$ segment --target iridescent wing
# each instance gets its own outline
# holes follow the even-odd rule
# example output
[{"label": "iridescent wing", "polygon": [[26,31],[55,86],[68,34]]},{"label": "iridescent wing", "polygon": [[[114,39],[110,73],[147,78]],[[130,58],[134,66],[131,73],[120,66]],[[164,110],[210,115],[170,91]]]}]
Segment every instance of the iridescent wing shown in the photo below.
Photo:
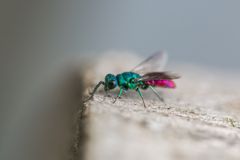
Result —
[{"label": "iridescent wing", "polygon": [[139,78],[135,79],[135,81],[143,81],[158,80],[169,80],[176,79],[180,78],[180,76],[174,73],[168,72],[149,72],[151,73],[147,73],[142,76]]},{"label": "iridescent wing", "polygon": [[136,83],[140,81],[144,82],[149,85],[152,86],[168,88],[175,88],[176,86],[173,80],[173,79],[177,79],[181,77],[180,76],[176,74],[171,72],[163,71],[164,66],[166,65],[168,57],[166,52],[157,52],[145,60],[135,67],[132,71],[138,73],[142,75],[141,77],[134,80]]},{"label": "iridescent wing", "polygon": [[160,51],[161,52],[157,52],[142,62],[133,69],[132,68],[132,72],[138,73],[140,74],[144,74],[150,72],[157,72],[162,71],[165,66],[167,62],[168,57],[166,52]]},{"label": "iridescent wing", "polygon": [[173,79],[177,79],[181,77],[180,76],[174,73],[168,72],[149,72],[151,73],[146,73],[146,74],[139,78],[135,79],[135,82],[139,82],[140,81],[144,82],[144,83],[154,87],[158,87],[171,88],[175,88],[176,86],[173,80]]}]

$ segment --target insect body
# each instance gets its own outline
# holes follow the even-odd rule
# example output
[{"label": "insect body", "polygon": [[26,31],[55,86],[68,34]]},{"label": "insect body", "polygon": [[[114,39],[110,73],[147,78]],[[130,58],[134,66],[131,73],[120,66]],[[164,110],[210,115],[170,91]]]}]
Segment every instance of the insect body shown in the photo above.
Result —
[{"label": "insect body", "polygon": [[120,98],[123,92],[123,91],[132,90],[136,90],[140,96],[142,100],[145,107],[146,107],[142,94],[141,89],[145,90],[149,88],[154,92],[161,101],[165,101],[163,99],[157,92],[154,88],[157,87],[171,88],[175,88],[176,86],[173,80],[179,78],[179,76],[175,74],[168,72],[161,72],[159,67],[163,65],[166,60],[166,54],[162,52],[158,52],[147,59],[141,63],[131,71],[127,72],[125,72],[115,75],[111,74],[107,74],[104,81],[100,81],[96,86],[91,94],[91,96],[86,100],[90,100],[93,96],[97,90],[100,85],[104,85],[104,89],[106,92],[113,89],[117,87],[121,88],[120,89],[118,96],[117,96],[114,101],[115,103],[118,98]]},{"label": "insect body", "polygon": [[106,85],[105,84],[106,89],[110,89],[117,86],[124,90],[132,89],[136,89],[140,87],[144,89],[145,84],[140,81],[139,82],[135,82],[136,79],[142,77],[138,74],[133,72],[124,72],[115,76],[113,74],[109,74],[105,77],[105,81]]}]

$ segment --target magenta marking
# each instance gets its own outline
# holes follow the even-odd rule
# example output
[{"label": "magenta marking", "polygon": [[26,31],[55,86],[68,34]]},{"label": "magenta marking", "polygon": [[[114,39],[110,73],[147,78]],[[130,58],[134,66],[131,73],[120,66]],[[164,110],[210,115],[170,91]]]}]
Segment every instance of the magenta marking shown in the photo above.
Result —
[{"label": "magenta marking", "polygon": [[151,80],[144,82],[147,84],[156,87],[154,86],[158,87],[171,88],[175,88],[176,86],[174,82],[175,81],[169,80]]}]

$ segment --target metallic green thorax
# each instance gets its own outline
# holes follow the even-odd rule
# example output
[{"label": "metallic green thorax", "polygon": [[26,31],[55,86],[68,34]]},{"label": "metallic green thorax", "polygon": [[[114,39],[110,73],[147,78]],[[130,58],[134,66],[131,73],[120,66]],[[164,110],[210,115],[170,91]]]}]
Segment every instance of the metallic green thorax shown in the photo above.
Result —
[{"label": "metallic green thorax", "polygon": [[91,96],[87,99],[85,101],[92,99],[99,86],[104,85],[104,89],[106,92],[115,88],[118,86],[120,89],[119,93],[118,94],[113,103],[115,103],[118,98],[120,98],[123,92],[124,91],[129,90],[127,89],[136,90],[143,101],[144,107],[146,107],[143,97],[142,93],[141,93],[140,89],[145,89],[150,88],[158,97],[162,102],[163,100],[153,87],[147,84],[142,81],[136,80],[137,79],[142,77],[138,74],[133,72],[124,72],[115,76],[116,75],[111,74],[107,74],[105,77],[105,81],[100,81],[95,87],[92,93],[90,93]]},{"label": "metallic green thorax", "polygon": [[138,78],[142,77],[138,74],[133,72],[124,72],[115,76],[111,74],[107,74],[105,78],[105,90],[108,90],[113,89],[118,86],[118,87],[123,89],[126,90],[130,89],[135,90],[138,88],[145,89],[149,88],[148,87],[144,82],[140,81],[139,82],[133,81],[137,78]]}]

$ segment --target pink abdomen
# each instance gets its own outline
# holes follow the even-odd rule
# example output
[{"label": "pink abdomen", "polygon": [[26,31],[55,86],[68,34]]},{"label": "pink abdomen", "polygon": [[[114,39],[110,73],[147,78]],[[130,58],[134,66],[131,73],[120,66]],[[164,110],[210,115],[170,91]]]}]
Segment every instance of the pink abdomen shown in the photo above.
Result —
[{"label": "pink abdomen", "polygon": [[145,81],[145,83],[151,86],[156,87],[173,88],[177,87],[176,86],[174,82],[175,81],[169,80],[148,80],[150,81]]}]

